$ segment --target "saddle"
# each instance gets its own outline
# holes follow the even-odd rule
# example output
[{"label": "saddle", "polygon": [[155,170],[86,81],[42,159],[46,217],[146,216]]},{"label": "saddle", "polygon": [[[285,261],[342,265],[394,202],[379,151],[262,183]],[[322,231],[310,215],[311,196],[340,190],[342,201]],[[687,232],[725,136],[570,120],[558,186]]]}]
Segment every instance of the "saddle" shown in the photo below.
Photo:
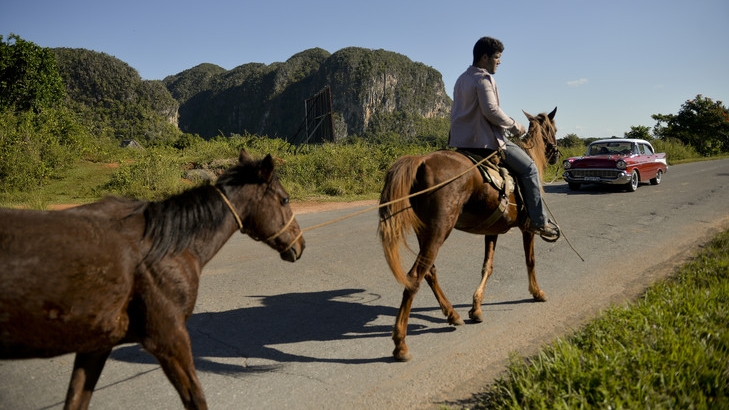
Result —
[{"label": "saddle", "polygon": [[[517,206],[523,206],[523,202],[520,198],[519,186],[506,167],[499,165],[499,158],[498,154],[493,156],[488,160],[476,166],[485,183],[489,184],[499,192],[501,200],[499,206],[480,226],[486,228],[492,225],[504,216],[509,204],[509,197],[513,192],[517,200]],[[484,156],[466,150],[458,149],[457,151],[468,158],[473,164],[477,164],[483,160]]]}]

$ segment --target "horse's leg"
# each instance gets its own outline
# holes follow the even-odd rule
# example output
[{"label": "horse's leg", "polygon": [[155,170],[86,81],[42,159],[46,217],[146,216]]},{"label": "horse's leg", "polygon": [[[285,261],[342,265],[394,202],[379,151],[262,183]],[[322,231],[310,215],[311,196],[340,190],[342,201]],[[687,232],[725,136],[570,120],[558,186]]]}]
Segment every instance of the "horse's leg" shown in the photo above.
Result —
[{"label": "horse's leg", "polygon": [[[394,358],[399,361],[409,361],[412,357],[405,342],[405,338],[407,333],[407,326],[413,299],[418,290],[421,280],[419,278],[415,285],[412,289],[406,288],[404,289],[400,308],[397,315],[392,337],[395,344],[395,348],[393,351]],[[411,273],[415,270],[415,266],[411,269]]]},{"label": "horse's leg", "polygon": [[[414,279],[414,286],[410,289],[406,288],[403,292],[403,296],[400,308],[397,316],[392,338],[395,344],[393,355],[398,361],[407,361],[411,359],[405,340],[407,332],[407,326],[413,299],[419,288],[423,278],[428,277],[428,282],[434,290],[441,306],[443,306],[443,300],[449,307],[450,305],[437,283],[437,279],[434,275],[433,264],[439,248],[447,237],[447,233],[440,230],[429,230],[418,235],[420,250],[413,265],[407,276]],[[454,311],[451,305],[450,310]]]},{"label": "horse's leg", "polygon": [[95,386],[99,378],[107,359],[111,352],[111,350],[88,353],[77,353],[75,357],[73,370],[67,393],[64,409],[87,409],[89,405]]},{"label": "horse's leg", "polygon": [[450,302],[449,302],[444,293],[439,285],[437,278],[435,265],[434,264],[425,276],[427,282],[431,288],[440,306],[443,313],[448,319],[448,324],[455,326],[463,325],[464,323],[459,314],[455,310]]},{"label": "horse's leg", "polygon": [[177,391],[186,409],[207,409],[206,400],[202,388],[196,375],[191,348],[190,338],[185,326],[184,320],[180,318],[179,320],[171,320],[164,325],[160,324],[165,320],[158,321],[159,326],[154,333],[144,340],[142,344],[159,362],[166,375]]},{"label": "horse's leg", "polygon": [[529,282],[529,291],[536,301],[547,301],[546,294],[540,289],[536,279],[535,258],[534,248],[535,236],[534,234],[524,231],[523,234],[523,244]]},{"label": "horse's leg", "polygon": [[469,318],[475,322],[479,323],[483,322],[481,303],[483,301],[486,283],[493,272],[493,264],[495,248],[498,237],[497,235],[487,235],[485,238],[485,252],[481,275],[481,280],[479,285],[473,296],[473,304],[471,309],[469,312]]}]

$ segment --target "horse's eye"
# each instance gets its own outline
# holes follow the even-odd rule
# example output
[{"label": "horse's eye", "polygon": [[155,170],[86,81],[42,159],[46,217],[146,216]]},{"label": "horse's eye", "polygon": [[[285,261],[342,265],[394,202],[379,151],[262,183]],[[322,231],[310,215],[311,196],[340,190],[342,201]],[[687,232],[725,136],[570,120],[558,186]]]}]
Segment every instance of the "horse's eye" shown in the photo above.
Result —
[{"label": "horse's eye", "polygon": [[289,198],[287,197],[283,197],[285,198],[282,198],[280,202],[281,202],[281,205],[287,205],[289,202]]}]

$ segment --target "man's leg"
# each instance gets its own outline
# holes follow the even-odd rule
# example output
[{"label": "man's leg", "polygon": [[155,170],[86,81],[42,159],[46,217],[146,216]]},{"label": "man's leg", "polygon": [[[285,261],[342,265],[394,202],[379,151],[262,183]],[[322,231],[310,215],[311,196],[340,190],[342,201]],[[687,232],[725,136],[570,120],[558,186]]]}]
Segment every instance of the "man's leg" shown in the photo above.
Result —
[{"label": "man's leg", "polygon": [[546,217],[541,197],[540,178],[538,170],[532,159],[526,153],[522,148],[511,142],[507,142],[504,161],[511,171],[515,173],[522,188],[522,192],[532,225],[537,226],[544,226],[546,223]]},{"label": "man's leg", "polygon": [[515,173],[522,188],[522,193],[529,216],[530,220],[529,230],[549,241],[555,240],[559,238],[559,230],[549,224],[541,195],[541,184],[539,172],[533,161],[522,148],[511,142],[507,142],[507,145],[504,157],[505,164]]}]

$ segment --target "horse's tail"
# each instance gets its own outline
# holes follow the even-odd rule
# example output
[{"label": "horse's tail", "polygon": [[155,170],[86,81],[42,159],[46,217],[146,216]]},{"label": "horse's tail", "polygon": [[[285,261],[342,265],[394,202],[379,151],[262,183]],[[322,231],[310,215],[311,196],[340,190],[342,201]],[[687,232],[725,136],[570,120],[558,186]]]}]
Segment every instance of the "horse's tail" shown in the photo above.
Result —
[{"label": "horse's tail", "polygon": [[407,288],[412,289],[414,283],[409,280],[403,270],[400,249],[401,244],[407,246],[406,235],[412,230],[419,231],[423,226],[422,222],[413,211],[409,197],[418,169],[423,162],[422,156],[405,156],[398,159],[387,172],[383,189],[380,198],[380,205],[388,204],[379,208],[380,220],[378,230],[386,260],[397,281]]}]

